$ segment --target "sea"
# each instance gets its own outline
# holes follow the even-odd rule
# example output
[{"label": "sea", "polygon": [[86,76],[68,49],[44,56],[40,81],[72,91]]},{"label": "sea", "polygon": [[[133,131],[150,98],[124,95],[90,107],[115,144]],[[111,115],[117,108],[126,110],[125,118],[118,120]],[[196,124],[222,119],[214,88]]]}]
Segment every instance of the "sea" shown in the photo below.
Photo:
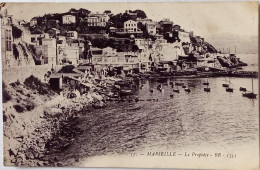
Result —
[{"label": "sea", "polygon": [[[247,169],[247,165],[258,165],[259,131],[259,84],[257,78],[233,78],[216,77],[218,78],[160,79],[152,79],[140,80],[140,86],[134,95],[122,102],[110,102],[106,108],[88,111],[81,111],[84,115],[80,117],[79,126],[84,132],[81,136],[76,139],[70,148],[62,154],[63,160],[68,160],[72,157],[76,157],[80,159],[80,166],[100,167],[104,166],[123,167],[168,167],[189,168],[193,167],[202,168],[224,168],[243,167]],[[242,70],[253,71],[258,71],[258,58],[257,54],[242,54],[237,56],[244,62],[249,64]],[[177,156],[173,158],[152,159],[148,155],[154,152],[163,152],[169,154],[176,152]],[[243,97],[239,87],[244,87],[250,91],[254,91],[257,95],[257,99],[250,99]],[[183,83],[191,89],[191,92],[186,92],[181,86],[177,87],[181,92],[175,93],[169,82],[177,83]],[[183,155],[191,153],[207,153],[212,156],[208,158],[186,157]],[[229,81],[234,90],[232,93],[226,91],[222,84]],[[204,82],[209,82],[210,92],[204,92],[205,87]],[[159,91],[156,87],[162,83],[163,92]],[[222,157],[217,159],[215,153],[221,153]],[[154,88],[153,94],[149,91]],[[134,101],[137,97],[140,101]],[[228,154],[233,156],[229,158]]]}]

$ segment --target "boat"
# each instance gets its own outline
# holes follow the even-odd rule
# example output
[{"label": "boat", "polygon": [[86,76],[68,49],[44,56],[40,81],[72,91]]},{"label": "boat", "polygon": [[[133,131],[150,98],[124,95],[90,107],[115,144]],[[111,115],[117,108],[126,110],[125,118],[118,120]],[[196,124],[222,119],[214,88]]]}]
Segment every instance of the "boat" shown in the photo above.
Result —
[{"label": "boat", "polygon": [[227,87],[226,90],[226,92],[233,92],[233,88]]},{"label": "boat", "polygon": [[[223,83],[222,86],[225,87],[229,87],[229,84],[225,83]],[[226,79],[225,77],[225,81],[226,83]]]},{"label": "boat", "polygon": [[226,92],[233,92],[233,88],[229,85],[231,84],[230,81],[230,76],[229,79],[229,83],[227,89],[226,87]]},{"label": "boat", "polygon": [[257,95],[257,94],[252,93],[254,92],[245,92],[247,93],[243,93],[243,96],[251,99],[255,99]]},{"label": "boat", "polygon": [[183,86],[185,84],[183,83],[175,83],[176,86]]},{"label": "boat", "polygon": [[247,91],[246,88],[242,87],[240,87],[239,90],[242,91],[246,92]]},{"label": "boat", "polygon": [[179,93],[180,92],[179,89],[173,89],[173,92]]},{"label": "boat", "polygon": [[128,89],[121,89],[120,94],[122,96],[124,96],[133,95],[133,94],[132,90]]},{"label": "boat", "polygon": [[246,97],[251,99],[255,99],[257,95],[257,93],[256,95],[253,91],[253,78],[252,81],[252,92],[249,91],[242,94],[243,97]]},{"label": "boat", "polygon": [[210,88],[209,87],[205,87],[207,88],[204,88],[205,93],[206,92],[210,92]]},{"label": "boat", "polygon": [[187,92],[191,92],[192,91],[188,88],[183,89]]},{"label": "boat", "polygon": [[205,81],[203,84],[204,85],[209,85],[208,78],[206,83]]}]

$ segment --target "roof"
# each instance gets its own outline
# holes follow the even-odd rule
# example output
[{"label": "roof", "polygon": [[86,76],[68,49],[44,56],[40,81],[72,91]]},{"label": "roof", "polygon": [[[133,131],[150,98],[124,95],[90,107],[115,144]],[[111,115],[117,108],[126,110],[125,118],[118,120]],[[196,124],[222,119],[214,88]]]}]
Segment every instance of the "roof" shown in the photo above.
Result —
[{"label": "roof", "polygon": [[52,74],[51,73],[50,78],[61,78],[63,76],[61,75]]}]

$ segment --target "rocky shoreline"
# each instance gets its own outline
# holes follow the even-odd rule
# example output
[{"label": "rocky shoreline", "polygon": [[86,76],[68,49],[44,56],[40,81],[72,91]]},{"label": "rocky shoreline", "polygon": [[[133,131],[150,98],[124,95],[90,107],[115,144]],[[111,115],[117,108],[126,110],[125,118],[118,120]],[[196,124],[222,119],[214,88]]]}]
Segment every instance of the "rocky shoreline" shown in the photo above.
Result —
[{"label": "rocky shoreline", "polygon": [[[45,94],[41,95],[38,90],[32,90],[24,83],[15,83],[15,86],[9,85],[5,85],[5,89],[11,94],[12,98],[11,100],[3,104],[4,128],[4,166],[20,166],[24,167],[31,166],[63,166],[55,160],[57,159],[47,156],[52,152],[62,151],[71,144],[76,136],[81,133],[80,129],[74,128],[73,124],[77,124],[77,115],[79,110],[90,108],[100,108],[105,107],[104,97],[92,91],[89,93],[78,98],[71,99],[55,94]],[[23,107],[27,101],[31,101],[33,108]]]}]

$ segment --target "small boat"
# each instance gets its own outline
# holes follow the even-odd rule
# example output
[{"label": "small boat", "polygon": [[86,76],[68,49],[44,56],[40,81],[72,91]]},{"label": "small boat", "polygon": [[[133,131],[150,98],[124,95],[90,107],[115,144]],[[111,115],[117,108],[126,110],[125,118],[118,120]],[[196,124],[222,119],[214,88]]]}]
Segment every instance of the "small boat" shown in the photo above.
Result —
[{"label": "small boat", "polygon": [[209,85],[208,78],[206,83],[205,81],[203,84],[204,85]]},{"label": "small boat", "polygon": [[240,87],[239,90],[242,91],[246,92],[247,91],[246,88],[242,87]]},{"label": "small boat", "polygon": [[173,95],[170,95],[170,98],[173,98]]},{"label": "small boat", "polygon": [[233,92],[233,89],[230,84],[231,84],[230,80],[230,76],[229,79],[229,83],[227,89],[226,87],[226,92]]},{"label": "small boat", "polygon": [[180,92],[179,89],[173,89],[173,92],[179,93]]},{"label": "small boat", "polygon": [[120,94],[120,95],[125,96],[129,95],[133,95],[133,94],[132,90],[126,89],[121,89]]},{"label": "small boat", "polygon": [[183,83],[175,83],[176,86],[183,86],[185,84]]},{"label": "small boat", "polygon": [[243,93],[243,97],[246,97],[251,99],[255,99],[257,95],[258,94],[254,94],[253,92],[245,92],[247,93]]},{"label": "small boat", "polygon": [[184,85],[182,85],[182,88],[186,88],[186,86]]},{"label": "small boat", "polygon": [[253,78],[252,81],[252,92],[249,92],[249,91],[242,94],[244,98],[245,97],[252,99],[255,99],[257,95],[257,93],[256,95],[253,91]]},{"label": "small boat", "polygon": [[229,87],[229,84],[226,83],[226,77],[225,79],[225,83],[222,84],[222,87]]},{"label": "small boat", "polygon": [[204,88],[205,93],[206,92],[210,92],[210,88],[209,87],[205,87],[207,88]]},{"label": "small boat", "polygon": [[191,92],[192,91],[188,88],[183,89],[187,92]]},{"label": "small boat", "polygon": [[233,92],[233,88],[227,87],[226,90],[226,92]]},{"label": "small boat", "polygon": [[223,87],[229,87],[229,85],[227,84],[222,84]]}]

